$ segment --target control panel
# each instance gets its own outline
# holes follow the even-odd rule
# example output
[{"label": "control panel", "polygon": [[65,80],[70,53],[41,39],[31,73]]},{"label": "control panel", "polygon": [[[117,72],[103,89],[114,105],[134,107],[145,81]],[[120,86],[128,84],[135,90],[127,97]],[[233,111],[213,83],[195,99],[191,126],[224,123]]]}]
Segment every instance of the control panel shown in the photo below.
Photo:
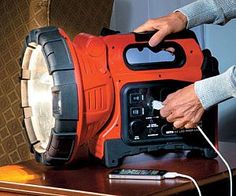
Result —
[{"label": "control panel", "polygon": [[189,84],[189,83],[177,81],[176,82],[170,81],[159,81],[159,82],[136,84],[131,84],[127,85],[122,89],[121,94],[123,102],[122,104],[122,139],[127,143],[140,143],[160,141],[173,140],[182,140],[182,133],[193,133],[197,131],[197,129],[175,129],[172,124],[167,122],[165,119],[160,116],[160,111],[153,109],[152,104],[152,100],[164,101],[169,94],[174,92],[179,89]]}]

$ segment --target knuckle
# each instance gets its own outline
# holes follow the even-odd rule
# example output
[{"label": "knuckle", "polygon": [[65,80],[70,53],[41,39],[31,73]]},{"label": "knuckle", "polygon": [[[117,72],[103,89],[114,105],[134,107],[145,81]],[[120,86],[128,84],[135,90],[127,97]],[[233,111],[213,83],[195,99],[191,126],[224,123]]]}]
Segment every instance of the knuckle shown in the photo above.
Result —
[{"label": "knuckle", "polygon": [[178,117],[182,116],[182,111],[179,109],[178,108],[175,112],[175,116]]},{"label": "knuckle", "polygon": [[198,123],[197,119],[193,119],[190,121],[193,125]]},{"label": "knuckle", "polygon": [[191,118],[189,122],[194,125],[195,125],[201,120],[198,118],[192,117],[194,118]]},{"label": "knuckle", "polygon": [[167,98],[167,99],[171,99],[173,97],[173,93],[172,93],[168,95]]},{"label": "knuckle", "polygon": [[173,122],[173,118],[170,116],[169,116],[165,119],[169,122]]},{"label": "knuckle", "polygon": [[174,102],[173,101],[169,101],[171,102],[168,102],[167,108],[168,106],[169,110],[174,111],[176,111],[176,106]]},{"label": "knuckle", "polygon": [[194,123],[198,123],[201,119],[201,116],[194,118],[193,122],[194,120]]},{"label": "knuckle", "polygon": [[191,120],[192,120],[190,116],[188,115],[186,116],[184,116],[185,123],[186,122],[190,122],[191,124]]},{"label": "knuckle", "polygon": [[160,115],[163,117],[166,117],[165,109],[161,109],[160,111]]},{"label": "knuckle", "polygon": [[171,31],[168,23],[164,22],[162,24],[162,29],[163,33],[167,35],[171,33]]}]

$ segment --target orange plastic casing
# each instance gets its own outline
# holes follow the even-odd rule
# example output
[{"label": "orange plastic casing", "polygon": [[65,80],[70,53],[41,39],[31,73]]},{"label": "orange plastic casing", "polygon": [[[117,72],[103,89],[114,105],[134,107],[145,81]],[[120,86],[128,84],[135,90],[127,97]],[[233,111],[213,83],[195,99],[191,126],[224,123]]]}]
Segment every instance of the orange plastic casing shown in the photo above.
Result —
[{"label": "orange plastic casing", "polygon": [[112,35],[101,37],[94,36],[82,33],[77,35],[69,48],[72,50],[71,55],[76,60],[75,73],[78,86],[79,102],[79,121],[77,127],[77,139],[72,153],[71,160],[77,159],[81,146],[88,145],[91,153],[96,157],[102,159],[104,156],[104,144],[106,140],[121,138],[121,107],[120,92],[123,86],[130,83],[164,80],[176,80],[190,82],[194,82],[202,78],[201,67],[204,58],[201,50],[198,44],[194,38],[189,38],[165,40],[164,42],[174,42],[181,46],[184,51],[186,58],[183,66],[175,68],[144,70],[135,71],[128,67],[124,57],[124,52],[129,45],[136,44],[143,44],[148,42],[146,41],[136,42],[134,33]]}]

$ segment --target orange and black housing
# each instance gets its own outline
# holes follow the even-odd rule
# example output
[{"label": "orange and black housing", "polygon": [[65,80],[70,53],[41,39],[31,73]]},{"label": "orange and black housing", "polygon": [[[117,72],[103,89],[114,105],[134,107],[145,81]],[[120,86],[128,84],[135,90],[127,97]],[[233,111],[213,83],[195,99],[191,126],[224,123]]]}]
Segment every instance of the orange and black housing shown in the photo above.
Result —
[{"label": "orange and black housing", "polygon": [[[202,51],[193,32],[188,30],[175,34],[166,37],[164,41],[154,48],[149,47],[148,41],[152,33],[140,34],[133,33],[96,36],[84,33],[78,34],[72,42],[63,30],[53,27],[47,27],[31,31],[26,41],[26,46],[32,41],[42,45],[42,49],[48,65],[48,69],[54,80],[54,85],[52,89],[53,99],[53,111],[56,122],[52,130],[51,139],[47,151],[43,154],[35,153],[38,160],[49,165],[65,164],[75,162],[87,147],[92,155],[104,161],[107,167],[113,167],[118,166],[123,157],[136,154],[161,150],[189,150],[202,152],[203,156],[209,158],[217,157],[215,153],[196,129],[176,129],[164,119],[160,115],[159,111],[154,111],[151,105],[152,100],[164,101],[167,95],[196,81],[218,74],[218,64],[216,59],[212,57],[209,50]],[[170,47],[175,48],[175,57],[173,61],[162,62],[128,63],[126,52],[132,48],[140,50],[147,48],[155,53]],[[201,126],[213,143],[218,146],[217,131],[217,107],[215,106],[205,112],[201,122]],[[57,104],[59,97],[62,102],[59,109]]]}]

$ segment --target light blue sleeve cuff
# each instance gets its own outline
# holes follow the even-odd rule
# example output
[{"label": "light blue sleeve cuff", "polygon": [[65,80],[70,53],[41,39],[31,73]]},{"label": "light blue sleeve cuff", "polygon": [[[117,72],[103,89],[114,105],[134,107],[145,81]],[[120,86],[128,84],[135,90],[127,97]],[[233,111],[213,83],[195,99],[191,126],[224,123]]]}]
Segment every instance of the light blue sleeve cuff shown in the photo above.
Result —
[{"label": "light blue sleeve cuff", "polygon": [[178,9],[174,11],[179,11],[184,14],[187,18],[188,23],[186,28],[191,28],[197,26],[201,24],[207,24],[211,23],[216,24],[224,24],[234,17],[236,17],[236,0],[198,0],[179,9]]},{"label": "light blue sleeve cuff", "polygon": [[195,92],[201,103],[204,109],[208,109],[210,107],[227,99],[234,97],[236,97],[236,66],[232,66],[225,72],[224,73],[217,76],[198,81],[194,83],[194,86]]}]

